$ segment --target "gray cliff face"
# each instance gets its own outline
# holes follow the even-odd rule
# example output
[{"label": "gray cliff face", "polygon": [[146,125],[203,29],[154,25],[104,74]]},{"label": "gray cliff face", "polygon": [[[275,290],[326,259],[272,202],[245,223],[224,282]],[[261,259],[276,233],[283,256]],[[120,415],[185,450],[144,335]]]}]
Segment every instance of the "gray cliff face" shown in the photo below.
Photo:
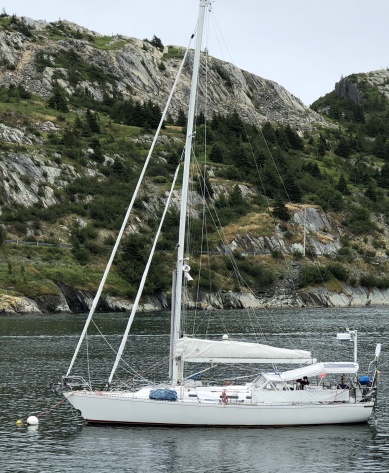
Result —
[{"label": "gray cliff face", "polygon": [[[269,255],[278,252],[291,255],[298,253],[302,254],[307,253],[314,254],[318,256],[329,255],[335,255],[341,246],[340,239],[342,231],[335,220],[331,221],[329,216],[319,208],[312,206],[300,206],[301,208],[295,210],[292,214],[292,223],[288,226],[288,230],[284,231],[280,226],[276,226],[276,234],[269,236],[263,236],[255,237],[247,233],[243,235],[237,234],[230,244],[219,248],[220,251],[229,253],[237,249],[246,254],[265,255]],[[304,233],[305,235],[305,249],[304,246]]]},{"label": "gray cliff face", "polygon": [[[85,81],[80,86],[88,91],[96,100],[102,100],[105,93],[112,94],[114,89],[121,92],[127,98],[131,98],[141,102],[152,101],[163,108],[172,87],[181,59],[165,56],[168,48],[162,52],[147,42],[133,38],[121,37],[112,38],[112,44],[121,42],[121,48],[108,50],[98,49],[86,40],[70,39],[55,42],[44,36],[45,23],[30,21],[32,26],[43,32],[39,42],[35,42],[19,33],[0,32],[0,55],[8,65],[8,69],[3,67],[0,71],[0,85],[20,84],[31,92],[45,98],[50,96],[54,84],[58,83],[69,95],[76,91],[68,79],[68,71],[64,68],[55,67],[55,53],[73,50],[87,62],[114,76],[115,80],[103,87],[98,83]],[[200,110],[215,112],[222,114],[230,113],[235,110],[247,121],[257,125],[270,120],[292,125],[301,130],[312,127],[315,123],[326,124],[323,118],[307,107],[299,100],[278,84],[242,70],[233,65],[211,57],[206,58],[204,53],[201,74],[208,76],[207,97],[207,107],[204,106],[205,89],[200,89]],[[190,90],[190,53],[188,62],[184,68],[183,75],[171,106],[173,117],[182,109],[186,109]],[[43,54],[48,64],[43,70],[38,70],[36,64],[37,54]],[[76,31],[87,30],[67,22],[62,22]],[[93,36],[100,36],[93,32],[87,32]]]},{"label": "gray cliff face", "polygon": [[358,86],[359,83],[363,82],[375,88],[386,97],[389,98],[389,70],[385,69],[373,71],[366,73],[362,73],[355,76],[351,76],[343,78],[337,83],[335,85],[335,92],[341,96],[349,99],[357,105],[361,105],[365,96]]},{"label": "gray cliff face", "polygon": [[[14,152],[4,152],[0,154],[0,174],[2,182],[3,192],[3,203],[14,204],[20,204],[24,206],[29,207],[38,202],[45,208],[49,207],[57,203],[57,199],[55,195],[55,189],[61,189],[65,187],[77,177],[80,177],[80,173],[71,165],[48,159],[45,155],[37,151],[16,153]],[[83,175],[92,176],[97,176],[97,172],[93,168],[93,164],[83,170]],[[22,138],[25,136],[22,132]],[[20,136],[12,134],[12,136]]]},{"label": "gray cliff face", "polygon": [[339,82],[335,84],[335,92],[339,95],[343,97],[347,98],[357,105],[361,105],[363,101],[364,95],[359,89],[358,91],[358,86],[347,77],[346,78],[342,78]]},{"label": "gray cliff face", "polygon": [[[68,70],[55,64],[55,54],[74,50],[85,62],[95,65],[111,77],[111,81],[104,83],[83,81],[77,88],[86,89],[97,100],[102,100],[105,94],[111,95],[117,90],[126,98],[142,102],[150,100],[164,107],[182,59],[166,56],[167,48],[162,52],[147,42],[133,38],[112,37],[112,47],[121,46],[116,49],[99,49],[86,40],[72,39],[57,41],[50,39],[47,31],[48,23],[24,18],[27,24],[34,28],[39,36],[38,42],[18,32],[0,31],[0,57],[4,61],[0,68],[0,86],[21,85],[27,90],[45,99],[51,96],[54,85],[58,84],[70,95],[77,92],[68,77]],[[63,189],[77,177],[86,176],[97,176],[96,163],[91,159],[84,168],[76,170],[71,164],[65,164],[63,156],[46,154],[43,147],[47,144],[46,133],[61,131],[61,125],[46,121],[33,124],[34,133],[22,125],[0,124],[0,142],[21,146],[21,152],[0,152],[0,174],[3,184],[2,199],[5,204],[21,204],[28,207],[38,203],[46,208],[58,203],[55,191]],[[207,63],[208,89],[207,110],[223,114],[236,111],[247,121],[257,125],[269,121],[292,125],[301,131],[316,124],[326,124],[322,118],[278,84],[246,72],[229,63],[208,56]],[[190,91],[191,51],[171,106],[173,117],[181,109],[186,110]],[[64,20],[67,28],[97,38],[101,35]],[[200,93],[200,108],[205,109],[205,88]],[[43,55],[46,67],[37,67],[38,57]],[[203,54],[202,75],[206,73],[205,58]],[[179,205],[179,194],[174,196],[174,205]],[[154,211],[160,200],[159,196],[154,203]],[[85,157],[88,158],[88,150],[83,150]],[[228,189],[223,189],[223,194],[228,194]],[[105,156],[106,161],[115,157]],[[41,151],[29,151],[35,148]]]}]

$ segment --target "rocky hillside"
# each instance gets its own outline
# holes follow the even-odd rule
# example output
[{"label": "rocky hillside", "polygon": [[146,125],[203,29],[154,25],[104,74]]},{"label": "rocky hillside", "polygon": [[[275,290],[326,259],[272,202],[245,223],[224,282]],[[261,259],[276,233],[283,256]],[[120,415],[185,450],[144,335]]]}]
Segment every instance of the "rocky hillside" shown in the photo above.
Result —
[{"label": "rocky hillside", "polygon": [[[206,171],[196,171],[192,178],[193,226],[198,235],[207,204],[209,222],[218,215],[225,241],[216,240],[217,233],[207,226],[208,246],[198,247],[191,267],[203,267],[205,254],[217,268],[198,278],[199,290],[187,293],[188,304],[202,308],[329,305],[334,306],[382,304],[388,301],[389,275],[389,177],[386,162],[389,158],[387,70],[343,78],[328,95],[309,108],[279,85],[204,54],[201,73],[208,76],[207,100],[204,87],[200,92],[196,150],[200,163],[207,161]],[[5,15],[0,15],[0,312],[87,312],[127,205],[184,52],[181,47],[127,37],[106,37],[66,21],[50,23]],[[147,183],[135,205],[135,211],[98,310],[130,310],[139,269],[144,260],[144,250],[166,199],[169,179],[181,154],[184,142],[183,128],[189,92],[190,61],[188,61],[155,153]],[[170,303],[169,283],[164,275],[171,271],[176,238],[176,212],[180,203],[180,192],[174,191],[173,211],[169,216],[142,310],[166,309]],[[229,280],[233,268],[240,274],[240,286]],[[201,141],[200,132],[207,129],[207,142]],[[205,285],[210,276],[216,277],[210,288]],[[242,280],[248,282],[254,292],[245,289]],[[234,254],[237,264],[229,261]]]},{"label": "rocky hillside", "polygon": [[[117,92],[141,102],[153,101],[163,108],[169,94],[184,52],[183,47],[169,46],[158,48],[149,42],[123,36],[105,37],[69,22],[63,21],[49,24],[24,18],[19,22],[26,26],[0,32],[0,55],[3,66],[0,70],[0,84],[8,87],[20,84],[27,90],[41,97],[48,98],[52,93],[54,84],[59,84],[69,96],[73,95],[77,89],[86,90],[94,99],[102,101],[105,94],[113,96]],[[207,103],[205,107],[204,88],[201,89],[200,102],[204,112],[211,111],[224,115],[236,110],[248,122],[259,125],[267,121],[292,124],[302,130],[316,123],[325,123],[322,117],[303,105],[301,101],[275,82],[256,76],[233,65],[210,57],[204,58],[201,73],[208,76]],[[81,56],[83,62],[102,72],[94,77],[81,77],[77,82],[71,76],[66,61],[72,51]],[[176,117],[180,109],[186,109],[189,94],[191,69],[189,60],[172,103],[172,114]],[[25,36],[25,29],[30,32],[30,36]]]}]

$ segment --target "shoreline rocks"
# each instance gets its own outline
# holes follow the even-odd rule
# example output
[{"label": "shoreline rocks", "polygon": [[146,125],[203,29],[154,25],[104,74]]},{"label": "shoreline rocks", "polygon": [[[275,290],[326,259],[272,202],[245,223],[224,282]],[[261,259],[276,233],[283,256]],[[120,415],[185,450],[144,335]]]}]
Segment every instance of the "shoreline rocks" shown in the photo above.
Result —
[{"label": "shoreline rocks", "polygon": [[[222,309],[250,309],[283,308],[346,307],[355,307],[389,305],[389,289],[382,290],[377,288],[353,287],[343,285],[342,291],[337,293],[329,291],[323,287],[316,287],[293,293],[278,293],[268,297],[256,297],[253,293],[234,292],[200,293],[196,301],[187,294],[184,298],[188,304],[189,309],[211,310]],[[94,294],[57,283],[60,290],[60,295],[39,296],[35,300],[20,296],[0,295],[0,314],[38,314],[61,313],[84,313],[90,310],[93,300]],[[127,299],[103,295],[97,306],[96,312],[130,312],[133,307],[133,302]],[[166,310],[170,310],[170,301],[166,295],[162,294],[148,298],[139,305],[138,312],[146,312]]]}]

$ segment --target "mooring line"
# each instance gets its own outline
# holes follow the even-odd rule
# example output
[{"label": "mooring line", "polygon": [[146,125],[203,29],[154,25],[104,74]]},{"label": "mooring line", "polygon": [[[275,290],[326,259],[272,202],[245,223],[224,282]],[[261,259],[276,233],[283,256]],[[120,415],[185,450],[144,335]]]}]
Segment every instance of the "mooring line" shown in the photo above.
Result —
[{"label": "mooring line", "polygon": [[50,407],[50,408],[46,410],[41,412],[41,413],[36,415],[38,418],[46,414],[57,407],[68,399],[72,394],[70,396],[66,397],[54,405]]}]

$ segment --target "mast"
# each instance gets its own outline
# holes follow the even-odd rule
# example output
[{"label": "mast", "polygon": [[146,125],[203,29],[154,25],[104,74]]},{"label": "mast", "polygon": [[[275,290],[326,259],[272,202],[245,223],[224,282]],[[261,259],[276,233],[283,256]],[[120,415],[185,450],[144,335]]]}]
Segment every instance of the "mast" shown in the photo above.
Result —
[{"label": "mast", "polygon": [[185,148],[182,192],[180,216],[179,234],[176,269],[175,280],[175,287],[173,291],[175,298],[172,302],[172,320],[171,343],[171,352],[170,369],[172,386],[175,386],[180,378],[181,364],[175,358],[175,343],[180,337],[182,293],[182,288],[184,257],[184,249],[186,222],[186,214],[188,195],[188,186],[190,166],[191,151],[193,134],[195,111],[201,49],[205,12],[212,0],[200,0],[195,51],[194,56],[191,86],[188,116],[187,130]]}]

